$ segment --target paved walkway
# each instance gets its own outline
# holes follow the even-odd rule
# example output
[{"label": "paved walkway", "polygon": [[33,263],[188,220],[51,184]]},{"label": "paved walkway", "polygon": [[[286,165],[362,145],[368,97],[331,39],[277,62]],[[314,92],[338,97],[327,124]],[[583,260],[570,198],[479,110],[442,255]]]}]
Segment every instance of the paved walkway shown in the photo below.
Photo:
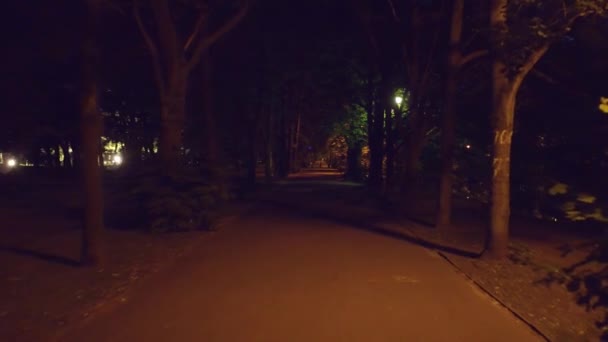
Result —
[{"label": "paved walkway", "polygon": [[63,341],[295,341],[540,341],[530,329],[475,288],[434,253],[415,245],[329,221],[310,218],[268,205],[261,205],[257,211],[219,232],[206,241],[200,249],[187,257],[172,269],[155,275],[140,285],[126,303],[92,320],[65,337]]}]

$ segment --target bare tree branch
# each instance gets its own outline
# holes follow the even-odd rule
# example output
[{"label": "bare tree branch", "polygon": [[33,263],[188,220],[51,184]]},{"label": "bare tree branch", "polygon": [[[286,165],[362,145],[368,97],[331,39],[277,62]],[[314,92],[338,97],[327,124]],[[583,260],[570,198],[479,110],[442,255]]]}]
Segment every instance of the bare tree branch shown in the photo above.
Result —
[{"label": "bare tree branch", "polygon": [[387,0],[388,4],[391,9],[393,16],[394,20],[398,22],[400,21],[400,20],[397,13],[396,8],[394,4],[393,0]]},{"label": "bare tree branch", "polygon": [[468,54],[460,59],[459,67],[462,67],[476,59],[486,56],[489,54],[489,50],[480,50],[474,51]]},{"label": "bare tree branch", "polygon": [[544,44],[533,51],[521,68],[516,76],[514,80],[516,86],[519,86],[523,81],[526,76],[538,62],[542,57],[547,52],[549,48],[549,44]]},{"label": "bare tree branch", "polygon": [[249,0],[245,0],[243,5],[242,5],[237,13],[228,21],[214,32],[208,35],[200,38],[202,38],[194,51],[192,56],[187,63],[186,67],[188,71],[194,68],[198,64],[203,53],[206,49],[218,40],[218,39],[231,30],[245,17],[249,9]]},{"label": "bare tree branch", "polygon": [[157,47],[149,33],[146,29],[140,15],[139,11],[138,0],[133,0],[133,11],[139,30],[142,35],[150,53],[152,57],[153,61],[154,74],[156,82],[160,93],[163,97],[165,93],[165,84],[164,79],[162,75],[162,66],[161,61]]},{"label": "bare tree branch", "polygon": [[206,16],[204,12],[202,12],[199,17],[192,32],[186,42],[184,46],[184,51],[187,51],[191,45],[196,36],[201,33],[201,28],[203,23],[207,16]]},{"label": "bare tree branch", "polygon": [[578,96],[593,97],[592,95],[586,92],[569,86],[560,81],[557,80],[545,73],[535,68],[536,69],[532,69],[530,73],[540,79],[548,83],[558,86],[565,91]]}]

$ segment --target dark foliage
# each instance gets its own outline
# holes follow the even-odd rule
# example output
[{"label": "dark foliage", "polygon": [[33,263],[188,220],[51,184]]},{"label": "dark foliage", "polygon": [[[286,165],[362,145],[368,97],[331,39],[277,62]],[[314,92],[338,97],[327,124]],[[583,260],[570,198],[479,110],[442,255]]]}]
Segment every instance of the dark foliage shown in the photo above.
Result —
[{"label": "dark foliage", "polygon": [[227,196],[223,191],[222,187],[207,181],[195,170],[183,170],[169,175],[161,175],[155,172],[147,172],[138,176],[138,180],[132,190],[132,194],[136,196],[140,212],[147,223],[148,229],[153,232],[174,232],[211,229],[215,220],[218,206]]}]

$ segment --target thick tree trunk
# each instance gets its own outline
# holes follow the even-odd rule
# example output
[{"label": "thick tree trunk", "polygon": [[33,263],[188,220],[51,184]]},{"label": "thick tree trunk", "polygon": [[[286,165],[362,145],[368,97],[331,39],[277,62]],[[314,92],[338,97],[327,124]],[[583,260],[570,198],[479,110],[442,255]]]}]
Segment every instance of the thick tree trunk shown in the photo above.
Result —
[{"label": "thick tree trunk", "polygon": [[464,4],[464,0],[455,0],[453,3],[449,44],[449,50],[447,64],[447,73],[445,87],[445,101],[443,115],[441,125],[441,164],[440,183],[436,226],[441,229],[445,229],[451,224],[452,210],[453,170],[454,150],[456,142],[456,100],[457,74],[460,66],[462,57],[460,49]]},{"label": "thick tree trunk", "polygon": [[387,190],[391,191],[394,184],[395,154],[395,138],[394,119],[393,110],[391,106],[387,106],[386,111],[385,123],[386,145],[386,186]]},{"label": "thick tree trunk", "polygon": [[369,139],[370,151],[370,159],[369,184],[373,187],[379,187],[382,185],[383,175],[383,171],[384,147],[383,149],[384,141],[384,121],[385,99],[385,86],[383,86],[374,104],[373,115],[372,134]]},{"label": "thick tree trunk", "polygon": [[202,56],[203,70],[203,95],[204,135],[203,139],[205,155],[205,159],[213,166],[218,163],[219,153],[219,146],[217,136],[217,132],[214,111],[212,80],[212,64],[210,52],[208,52]]},{"label": "thick tree trunk", "polygon": [[436,225],[441,229],[447,228],[451,224],[452,212],[453,165],[454,151],[456,141],[455,128],[456,123],[455,116],[455,101],[456,79],[456,70],[452,70],[448,74],[446,81],[446,90],[445,106],[442,120],[441,137],[441,165],[440,182],[437,220]]},{"label": "thick tree trunk", "polygon": [[426,141],[424,132],[425,126],[423,123],[419,123],[410,134],[407,141],[408,141],[404,149],[405,152],[404,161],[402,189],[402,193],[405,203],[414,204],[417,190],[419,190],[419,178],[420,158]]},{"label": "thick tree trunk", "polygon": [[96,43],[101,0],[87,0],[87,29],[83,47],[83,53],[81,119],[81,137],[82,173],[84,196],[84,223],[81,250],[81,264],[86,265],[99,265],[102,261],[103,204],[102,181],[102,174],[98,157],[102,124],[102,117],[98,107],[98,101],[96,71],[99,55],[98,47]]},{"label": "thick tree trunk", "polygon": [[256,180],[257,157],[256,148],[256,127],[254,118],[250,118],[250,123],[248,128],[248,132],[247,163],[247,184],[252,187],[255,186]]},{"label": "thick tree trunk", "polygon": [[[515,106],[517,87],[508,79],[500,69],[494,71],[494,83],[492,113],[494,137],[493,150],[491,204],[490,227],[487,250],[488,256],[496,258],[503,258],[507,256],[508,250],[510,206],[510,160]],[[501,63],[496,63],[495,68],[503,68]]]},{"label": "thick tree trunk", "polygon": [[298,154],[299,150],[299,139],[300,133],[301,117],[301,113],[298,109],[298,111],[295,122],[293,124],[291,144],[290,143],[291,148],[290,155],[290,172],[298,172],[300,168],[299,165],[299,158]]},{"label": "thick tree trunk", "polygon": [[[506,73],[508,69],[504,61],[505,57],[497,54],[494,57],[492,71],[493,96],[492,101],[492,116],[494,136],[493,149],[490,224],[486,246],[486,256],[492,258],[505,258],[508,254],[510,206],[510,160],[516,99],[517,93],[524,79],[529,72],[549,48],[549,44],[538,47],[529,54],[517,73],[510,75]],[[495,34],[508,32],[506,6],[508,0],[492,0],[490,15],[491,26]],[[496,36],[494,40],[500,42],[504,41],[504,36]]]},{"label": "thick tree trunk", "polygon": [[268,108],[267,126],[265,152],[265,178],[266,182],[271,182],[274,176],[274,152],[274,137],[272,133],[274,130],[274,122],[273,117],[272,108]]},{"label": "thick tree trunk", "polygon": [[159,154],[162,168],[166,171],[171,172],[180,166],[183,141],[183,132],[185,115],[187,79],[179,77],[172,85],[167,94],[163,97],[161,105],[161,127],[159,141]]},{"label": "thick tree trunk", "polygon": [[347,150],[347,161],[346,178],[353,181],[360,181],[362,178],[361,162],[362,152],[362,147],[360,142],[354,142],[351,147],[350,143]]}]

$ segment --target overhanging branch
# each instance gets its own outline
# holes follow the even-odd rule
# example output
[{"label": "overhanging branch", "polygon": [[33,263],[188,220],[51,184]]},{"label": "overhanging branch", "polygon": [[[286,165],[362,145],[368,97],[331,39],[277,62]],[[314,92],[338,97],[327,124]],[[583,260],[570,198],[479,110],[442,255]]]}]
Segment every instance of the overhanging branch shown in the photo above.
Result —
[{"label": "overhanging branch", "polygon": [[188,62],[186,67],[189,70],[193,69],[199,62],[202,55],[204,51],[221,37],[228,32],[234,28],[246,15],[249,9],[249,0],[245,0],[244,4],[240,8],[238,12],[228,21],[214,32],[208,35],[201,38],[192,56]]},{"label": "overhanging branch", "polygon": [[459,67],[463,67],[467,64],[475,60],[476,59],[486,56],[489,54],[489,50],[478,50],[470,53],[460,59]]},{"label": "overhanging branch", "polygon": [[186,42],[184,46],[184,51],[187,51],[198,34],[200,33],[202,25],[206,17],[206,16],[203,11],[199,17],[192,32]]},{"label": "overhanging branch", "polygon": [[165,88],[164,79],[162,75],[162,66],[160,58],[158,49],[151,36],[146,29],[144,24],[141,18],[139,11],[138,0],[133,0],[133,11],[139,30],[142,35],[150,53],[152,57],[152,62],[154,70],[154,74],[157,86],[162,97],[165,93]]}]

